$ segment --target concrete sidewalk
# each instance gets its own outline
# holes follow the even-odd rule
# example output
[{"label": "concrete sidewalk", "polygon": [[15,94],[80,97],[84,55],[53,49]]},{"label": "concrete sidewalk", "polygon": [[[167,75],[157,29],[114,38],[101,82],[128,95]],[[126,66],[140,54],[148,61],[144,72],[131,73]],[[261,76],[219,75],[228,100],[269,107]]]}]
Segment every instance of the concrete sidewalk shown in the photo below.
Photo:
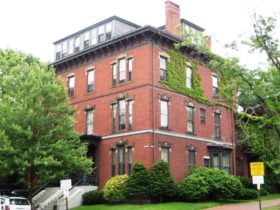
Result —
[{"label": "concrete sidewalk", "polygon": [[[259,203],[257,202],[249,202],[251,203],[246,203],[234,204],[226,205],[210,208],[206,209],[209,210],[259,210]],[[263,201],[261,202],[262,206],[262,208],[271,206],[280,205],[280,199],[273,199],[275,200]]]}]

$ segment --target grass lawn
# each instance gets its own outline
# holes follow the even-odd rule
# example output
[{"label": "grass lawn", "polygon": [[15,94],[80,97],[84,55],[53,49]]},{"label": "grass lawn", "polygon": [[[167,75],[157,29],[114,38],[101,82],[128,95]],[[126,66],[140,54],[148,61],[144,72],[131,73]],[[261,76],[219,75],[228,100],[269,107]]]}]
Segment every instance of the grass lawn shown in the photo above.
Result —
[{"label": "grass lawn", "polygon": [[[236,201],[237,200],[232,201],[216,202],[203,202],[193,203],[175,202],[156,204],[133,205],[124,204],[118,205],[101,205],[81,206],[74,209],[75,210],[198,210],[217,206],[229,204],[234,203],[240,203],[257,201],[257,198],[256,200]],[[280,198],[280,194],[278,193],[279,194],[274,194],[266,196],[262,196],[260,200],[268,200]],[[265,210],[280,210],[280,208],[274,207],[276,208],[269,208]]]},{"label": "grass lawn", "polygon": [[278,205],[276,206],[274,206],[263,208],[265,210],[280,210],[280,206]]}]

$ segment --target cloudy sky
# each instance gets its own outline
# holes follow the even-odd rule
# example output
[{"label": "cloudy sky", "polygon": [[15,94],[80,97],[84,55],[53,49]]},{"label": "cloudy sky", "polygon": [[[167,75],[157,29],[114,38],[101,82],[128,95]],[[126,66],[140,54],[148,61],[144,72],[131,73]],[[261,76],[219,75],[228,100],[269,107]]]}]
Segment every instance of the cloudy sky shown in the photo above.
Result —
[{"label": "cloudy sky", "polygon": [[[1,0],[0,7],[0,48],[11,48],[20,50],[26,53],[30,53],[44,61],[53,61],[54,51],[53,42],[68,35],[102,20],[111,16],[116,15],[142,26],[146,25],[159,26],[165,24],[165,15],[164,4],[165,0],[68,0]],[[224,44],[228,43],[239,38],[240,33],[248,35],[252,32],[252,25],[251,16],[254,12],[267,16],[276,13],[279,17],[280,5],[280,0],[176,0],[172,1],[180,5],[181,11],[181,17],[186,19],[206,29],[205,34],[212,36],[212,45],[213,51],[219,54],[225,55]]]}]

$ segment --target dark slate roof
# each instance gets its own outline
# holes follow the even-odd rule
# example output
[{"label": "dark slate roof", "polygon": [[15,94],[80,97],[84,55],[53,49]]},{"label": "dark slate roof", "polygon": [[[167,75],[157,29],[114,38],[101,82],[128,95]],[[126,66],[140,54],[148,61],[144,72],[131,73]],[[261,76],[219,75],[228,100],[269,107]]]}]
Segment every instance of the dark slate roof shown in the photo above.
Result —
[{"label": "dark slate roof", "polygon": [[56,44],[66,40],[72,37],[74,37],[83,33],[93,28],[98,27],[98,26],[103,24],[107,22],[109,22],[113,20],[117,20],[133,27],[137,28],[142,27],[136,24],[121,18],[117,16],[113,16],[111,17],[110,17],[106,19],[92,25],[83,29],[72,34],[65,37],[54,42],[53,44]]}]

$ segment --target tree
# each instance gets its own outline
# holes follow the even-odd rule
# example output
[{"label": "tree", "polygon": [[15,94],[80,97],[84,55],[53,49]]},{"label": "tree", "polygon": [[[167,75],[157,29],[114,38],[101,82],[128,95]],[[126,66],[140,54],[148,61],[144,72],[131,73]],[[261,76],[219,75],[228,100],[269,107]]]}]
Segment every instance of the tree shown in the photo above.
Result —
[{"label": "tree", "polygon": [[[236,122],[239,132],[238,136],[241,144],[250,152],[254,154],[258,160],[264,161],[266,166],[267,171],[273,174],[273,180],[280,183],[280,96],[279,92],[280,86],[280,50],[279,41],[274,37],[274,33],[276,24],[276,18],[270,17],[254,16],[253,22],[254,33],[249,40],[240,42],[250,47],[251,52],[258,51],[263,52],[267,57],[268,64],[266,68],[250,69],[240,66],[237,58],[224,58],[211,52],[203,45],[194,46],[192,43],[198,37],[203,38],[201,33],[193,37],[189,35],[187,40],[177,46],[178,49],[189,48],[193,48],[190,58],[195,58],[203,65],[208,67],[218,74],[221,79],[220,84],[221,86],[220,97],[226,100],[219,104],[228,108],[235,112],[236,116]],[[236,102],[244,108],[243,112],[237,111]],[[231,46],[238,50],[240,45],[237,45],[235,41]],[[237,102],[235,96],[238,92]]]},{"label": "tree", "polygon": [[138,199],[147,197],[148,193],[148,189],[150,181],[149,177],[149,173],[145,166],[141,163],[135,163],[134,167],[133,165],[132,173],[129,176],[126,185],[125,193],[127,198]]},{"label": "tree", "polygon": [[161,201],[159,202],[165,201],[171,198],[175,195],[176,191],[176,184],[172,176],[171,176],[168,163],[162,160],[153,165],[152,169],[150,173],[150,184],[149,189],[150,187],[150,193],[151,197],[157,201]]},{"label": "tree", "polygon": [[79,139],[79,135],[74,131],[74,110],[70,107],[63,80],[55,77],[55,72],[53,68],[48,66],[32,56],[11,50],[0,50],[0,144],[1,176],[5,176],[17,174],[19,178],[18,182],[24,184],[31,192],[41,184],[47,181],[68,176],[75,173],[90,173],[92,161],[86,158],[86,145],[82,144]]}]

